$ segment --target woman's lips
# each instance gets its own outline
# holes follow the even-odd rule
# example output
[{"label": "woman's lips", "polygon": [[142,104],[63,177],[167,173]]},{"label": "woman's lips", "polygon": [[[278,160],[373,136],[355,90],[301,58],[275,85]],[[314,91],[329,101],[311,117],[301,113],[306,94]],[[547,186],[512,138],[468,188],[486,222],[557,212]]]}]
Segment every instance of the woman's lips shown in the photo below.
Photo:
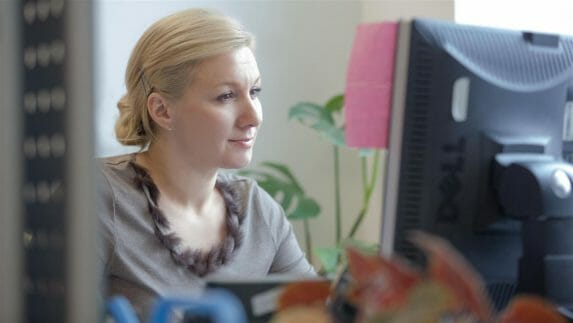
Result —
[{"label": "woman's lips", "polygon": [[243,148],[250,148],[253,146],[255,139],[254,137],[250,137],[252,138],[236,139],[228,140],[233,144]]}]

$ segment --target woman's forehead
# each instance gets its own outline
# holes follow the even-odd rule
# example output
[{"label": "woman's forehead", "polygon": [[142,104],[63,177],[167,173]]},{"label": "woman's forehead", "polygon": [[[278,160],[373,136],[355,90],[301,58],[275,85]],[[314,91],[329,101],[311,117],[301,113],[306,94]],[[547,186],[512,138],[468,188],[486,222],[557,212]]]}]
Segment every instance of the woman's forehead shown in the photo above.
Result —
[{"label": "woman's forehead", "polygon": [[197,66],[193,73],[193,83],[201,83],[212,86],[223,85],[239,85],[244,83],[249,84],[259,82],[260,76],[256,60],[250,48],[246,47],[242,48],[206,59]]}]

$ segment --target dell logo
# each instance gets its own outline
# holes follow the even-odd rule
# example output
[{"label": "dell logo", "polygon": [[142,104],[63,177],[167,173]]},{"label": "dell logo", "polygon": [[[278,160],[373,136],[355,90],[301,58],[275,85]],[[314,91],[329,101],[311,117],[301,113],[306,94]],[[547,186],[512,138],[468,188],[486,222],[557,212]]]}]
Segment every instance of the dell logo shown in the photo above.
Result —
[{"label": "dell logo", "polygon": [[440,174],[441,178],[438,184],[438,189],[440,193],[440,201],[437,208],[436,219],[437,223],[453,223],[458,220],[459,210],[459,206],[456,200],[457,196],[462,190],[462,184],[460,180],[460,174],[463,170],[464,166],[464,155],[466,143],[465,138],[461,137],[455,143],[443,145],[441,151],[446,160],[440,164]]}]

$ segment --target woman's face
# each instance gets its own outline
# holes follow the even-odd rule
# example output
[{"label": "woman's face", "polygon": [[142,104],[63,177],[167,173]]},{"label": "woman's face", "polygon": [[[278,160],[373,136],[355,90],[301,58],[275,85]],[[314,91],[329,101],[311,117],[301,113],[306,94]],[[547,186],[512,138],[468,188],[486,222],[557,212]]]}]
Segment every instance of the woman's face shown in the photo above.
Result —
[{"label": "woman's face", "polygon": [[240,168],[245,166],[250,162],[257,133],[262,121],[262,111],[258,96],[261,89],[261,82],[260,75],[256,61],[251,49],[244,47],[228,53],[210,58],[204,61],[194,70],[191,83],[187,88],[181,98],[174,102],[172,112],[174,116],[172,127],[172,134],[177,146],[191,163],[204,167],[225,168]]}]

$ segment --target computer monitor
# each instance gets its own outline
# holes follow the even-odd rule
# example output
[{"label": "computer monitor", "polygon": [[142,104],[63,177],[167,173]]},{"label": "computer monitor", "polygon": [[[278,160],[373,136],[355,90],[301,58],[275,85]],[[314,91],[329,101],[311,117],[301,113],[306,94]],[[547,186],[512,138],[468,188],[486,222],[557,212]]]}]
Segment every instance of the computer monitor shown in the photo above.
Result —
[{"label": "computer monitor", "polygon": [[515,292],[538,293],[561,305],[573,306],[573,194],[571,190],[573,167],[562,158],[564,143],[570,139],[573,104],[573,38],[569,37],[465,25],[426,19],[415,19],[399,24],[395,67],[381,238],[383,254],[397,253],[423,263],[423,256],[408,240],[408,230],[422,230],[447,238],[471,263],[483,277],[497,307],[501,309]]}]

